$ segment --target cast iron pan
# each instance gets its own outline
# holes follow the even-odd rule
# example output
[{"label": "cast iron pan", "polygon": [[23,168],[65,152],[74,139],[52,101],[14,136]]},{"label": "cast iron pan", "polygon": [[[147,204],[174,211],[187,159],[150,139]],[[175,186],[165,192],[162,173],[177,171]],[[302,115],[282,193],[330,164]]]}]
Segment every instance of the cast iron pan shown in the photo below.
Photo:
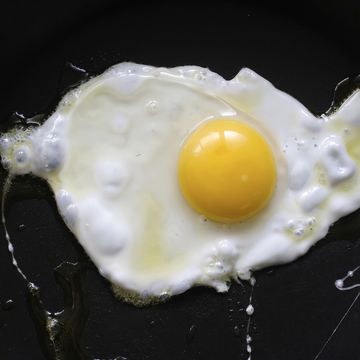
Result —
[{"label": "cast iron pan", "polygon": [[[1,78],[0,117],[4,128],[10,115],[15,111],[28,116],[51,111],[69,82],[66,63],[71,63],[84,69],[91,75],[98,74],[111,65],[126,60],[158,66],[197,65],[208,67],[228,79],[234,76],[241,67],[248,66],[299,100],[315,113],[323,112],[329,107],[336,84],[348,76],[360,73],[359,51],[360,7],[356,1],[318,2],[294,2],[284,6],[272,1],[267,6],[253,3],[231,2],[153,2],[83,1],[79,2],[17,1],[1,5]],[[228,294],[217,294],[213,289],[195,288],[161,305],[139,309],[116,300],[110,291],[109,284],[99,275],[60,218],[46,184],[30,177],[16,179],[8,198],[6,217],[19,263],[28,277],[40,290],[31,292],[12,265],[3,233],[0,238],[0,337],[0,360],[45,359],[127,359],[131,360],[194,359],[215,359],[234,360],[247,359],[245,338],[247,319],[244,309],[249,302],[250,286],[234,284]],[[357,290],[338,291],[333,282],[360,264],[360,211],[343,219],[333,226],[327,237],[314,246],[308,254],[291,264],[258,272],[253,300],[255,311],[250,327],[253,360],[314,359],[357,295]],[[356,301],[318,358],[318,360],[360,359],[360,301]],[[56,355],[44,332],[45,319],[42,306],[50,312],[65,311],[54,339],[60,352]],[[64,261],[81,264],[66,264],[54,271]],[[357,272],[352,280],[360,282]]]}]

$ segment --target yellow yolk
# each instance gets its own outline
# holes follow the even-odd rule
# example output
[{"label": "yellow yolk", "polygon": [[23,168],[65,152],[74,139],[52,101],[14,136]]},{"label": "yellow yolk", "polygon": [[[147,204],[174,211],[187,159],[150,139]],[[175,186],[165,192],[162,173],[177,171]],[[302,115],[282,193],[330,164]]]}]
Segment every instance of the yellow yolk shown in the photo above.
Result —
[{"label": "yellow yolk", "polygon": [[276,168],[271,148],[262,135],[255,129],[242,121],[230,119],[219,119],[209,121],[200,126],[191,133],[181,149],[178,165],[178,177],[181,190],[185,198],[194,210],[212,220],[225,223],[231,223],[241,221],[254,215],[267,205],[272,195],[276,180]]}]

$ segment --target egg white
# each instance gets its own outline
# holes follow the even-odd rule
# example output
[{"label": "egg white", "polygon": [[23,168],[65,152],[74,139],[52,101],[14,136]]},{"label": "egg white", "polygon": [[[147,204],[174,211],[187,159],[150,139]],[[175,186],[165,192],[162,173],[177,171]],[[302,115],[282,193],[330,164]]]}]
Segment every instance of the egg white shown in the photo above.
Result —
[{"label": "egg white", "polygon": [[[134,292],[142,298],[182,293],[194,285],[210,286],[221,292],[228,290],[230,278],[248,279],[252,271],[267,266],[291,261],[303,254],[317,241],[325,236],[331,223],[360,207],[360,187],[359,178],[360,150],[355,141],[360,132],[360,91],[355,92],[333,115],[316,117],[292,97],[278,90],[267,81],[249,69],[242,69],[234,79],[228,81],[207,69],[191,66],[167,69],[122,62],[66,95],[54,113],[39,127],[29,132],[20,130],[1,136],[2,160],[12,174],[32,173],[46,179],[53,190],[60,213],[103,276],[122,289]],[[182,144],[191,131],[205,121],[223,117],[238,118],[256,127],[270,143],[276,159],[278,176],[276,189],[270,204],[253,218],[238,224],[226,225],[213,222],[194,212],[185,201],[179,189],[177,175],[177,159]]]}]

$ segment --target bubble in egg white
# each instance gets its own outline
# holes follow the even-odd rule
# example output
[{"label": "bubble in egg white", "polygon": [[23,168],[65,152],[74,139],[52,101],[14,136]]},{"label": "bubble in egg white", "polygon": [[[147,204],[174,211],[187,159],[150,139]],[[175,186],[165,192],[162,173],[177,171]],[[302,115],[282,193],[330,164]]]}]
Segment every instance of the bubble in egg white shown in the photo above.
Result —
[{"label": "bubble in egg white", "polygon": [[308,213],[310,212],[321,205],[328,195],[329,194],[329,190],[321,186],[313,186],[306,191],[301,195],[299,200],[302,208],[304,212]]},{"label": "bubble in egg white", "polygon": [[115,132],[122,135],[126,133],[128,130],[130,125],[129,120],[127,117],[120,114],[118,114],[112,119],[111,124],[112,127]]},{"label": "bubble in egg white", "polygon": [[124,165],[119,162],[105,160],[95,164],[94,174],[99,190],[103,193],[108,197],[117,196],[121,194],[129,180],[130,176],[129,171]]},{"label": "bubble in egg white", "polygon": [[299,190],[304,187],[310,176],[312,170],[310,165],[306,162],[302,160],[298,160],[294,165],[290,171],[289,169],[289,188],[293,190]]},{"label": "bubble in egg white", "polygon": [[128,224],[120,217],[113,213],[101,204],[100,205],[96,199],[89,198],[81,206],[81,213],[80,217],[81,223],[79,226],[79,232],[91,247],[92,251],[97,251],[102,255],[106,255],[113,256],[125,246],[131,237],[131,231]]},{"label": "bubble in egg white", "polygon": [[0,142],[0,148],[2,153],[6,152],[9,148],[10,147],[12,142],[9,137],[5,136],[3,137],[1,137]]},{"label": "bubble in egg white", "polygon": [[340,140],[333,136],[324,140],[323,147],[323,153],[321,159],[321,163],[325,169],[328,175],[330,182],[335,185],[351,177],[355,174],[356,168],[354,161],[350,158]]},{"label": "bubble in egg white", "polygon": [[156,114],[159,110],[160,105],[158,101],[156,100],[151,100],[147,102],[146,105],[147,108],[149,113],[152,114]]},{"label": "bubble in egg white", "polygon": [[122,81],[115,81],[110,83],[112,88],[118,93],[127,96],[125,95],[129,96],[139,90],[142,82],[143,80],[141,77],[134,75],[130,71],[128,76],[123,76],[121,80]]},{"label": "bubble in egg white", "polygon": [[60,189],[60,190],[56,192],[55,197],[59,211],[68,227],[69,227],[73,232],[78,222],[78,211],[77,206],[72,199],[70,195],[66,190],[62,189]]}]

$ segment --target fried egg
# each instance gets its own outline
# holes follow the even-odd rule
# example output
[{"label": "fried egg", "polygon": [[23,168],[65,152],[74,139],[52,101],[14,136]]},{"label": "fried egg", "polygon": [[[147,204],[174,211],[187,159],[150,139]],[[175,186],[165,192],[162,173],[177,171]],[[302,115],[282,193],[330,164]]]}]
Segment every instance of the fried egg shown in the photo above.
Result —
[{"label": "fried egg", "polygon": [[139,300],[179,294],[196,285],[210,286],[221,292],[227,291],[232,279],[249,279],[252,271],[272,265],[289,262],[304,254],[315,242],[324,237],[333,222],[360,207],[360,184],[358,171],[360,162],[360,91],[355,91],[333,114],[316,117],[295,99],[275,88],[271,83],[247,68],[242,69],[233,79],[228,81],[207,69],[195,66],[160,68],[122,62],[67,94],[50,117],[39,127],[28,129],[15,129],[1,136],[2,165],[13,175],[31,173],[45,179],[53,191],[60,214],[99,270],[122,294],[133,293]]}]

